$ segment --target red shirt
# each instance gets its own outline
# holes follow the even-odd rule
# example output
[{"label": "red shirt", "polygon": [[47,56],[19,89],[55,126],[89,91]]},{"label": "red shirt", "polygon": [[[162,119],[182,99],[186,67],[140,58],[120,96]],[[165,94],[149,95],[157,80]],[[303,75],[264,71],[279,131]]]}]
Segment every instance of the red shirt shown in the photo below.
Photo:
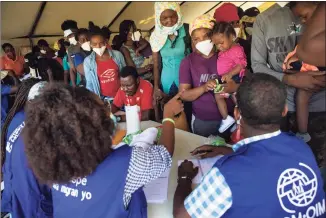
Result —
[{"label": "red shirt", "polygon": [[1,56],[0,67],[2,69],[9,70],[13,70],[16,76],[20,77],[23,73],[23,66],[25,62],[24,57],[22,56],[16,56],[16,60],[14,61],[6,56],[5,54],[2,58]]},{"label": "red shirt", "polygon": [[117,92],[120,87],[120,83],[118,71],[119,70],[118,66],[111,57],[109,60],[103,61],[96,61],[97,65],[97,73],[99,80],[101,92],[102,95],[108,97],[115,97],[115,96]]},{"label": "red shirt", "polygon": [[140,82],[138,88],[136,92],[133,96],[126,96],[125,92],[123,90],[119,89],[114,99],[114,105],[120,108],[125,105],[128,106],[132,106],[137,105],[140,107],[140,111],[143,111],[153,109],[153,101],[152,103],[153,89],[152,84],[149,82],[140,78]]}]

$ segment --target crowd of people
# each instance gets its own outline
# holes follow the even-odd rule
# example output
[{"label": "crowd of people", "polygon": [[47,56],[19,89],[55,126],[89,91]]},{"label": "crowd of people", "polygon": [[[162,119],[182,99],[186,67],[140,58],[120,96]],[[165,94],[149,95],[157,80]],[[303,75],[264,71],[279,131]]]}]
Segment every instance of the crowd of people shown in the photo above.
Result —
[{"label": "crowd of people", "polygon": [[[107,26],[100,27],[90,21],[88,28],[80,28],[75,20],[64,20],[61,26],[64,38],[60,39],[52,48],[46,40],[40,39],[31,52],[22,57],[16,53],[13,45],[5,43],[1,46],[5,54],[1,59],[1,144],[2,172],[5,188],[2,194],[1,211],[10,213],[12,218],[29,217],[147,217],[147,203],[142,187],[157,178],[171,166],[175,143],[175,127],[205,137],[220,135],[233,147],[204,145],[192,151],[191,155],[201,158],[223,155],[203,179],[197,188],[192,189],[192,180],[199,171],[186,159],[178,168],[178,185],[175,192],[172,212],[175,218],[198,217],[325,217],[326,164],[325,45],[325,3],[313,2],[291,2],[283,7],[276,4],[262,13],[255,7],[243,11],[231,3],[224,3],[216,9],[213,17],[207,14],[195,18],[190,24],[184,23],[180,5],[175,2],[154,2],[155,28],[147,41],[132,19],[120,22],[119,33],[110,41],[111,32]],[[162,135],[158,143],[146,149],[135,146],[114,147],[112,140],[116,132],[116,122],[126,122],[126,106],[137,106],[141,121],[154,120],[162,123]],[[231,141],[231,135],[241,132],[241,137]]]}]

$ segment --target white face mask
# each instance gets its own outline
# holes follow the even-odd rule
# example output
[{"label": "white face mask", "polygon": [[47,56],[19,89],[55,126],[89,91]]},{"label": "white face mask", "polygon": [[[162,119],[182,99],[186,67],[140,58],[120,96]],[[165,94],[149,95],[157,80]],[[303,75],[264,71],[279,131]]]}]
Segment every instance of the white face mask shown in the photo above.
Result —
[{"label": "white face mask", "polygon": [[97,55],[102,56],[104,53],[106,49],[106,46],[102,46],[101,48],[93,48],[93,50]]},{"label": "white face mask", "polygon": [[86,41],[88,42],[83,42],[85,43],[81,44],[81,48],[85,51],[91,51],[90,42],[91,41]]},{"label": "white face mask", "polygon": [[55,56],[58,56],[58,51],[56,51],[55,54]]},{"label": "white face mask", "polygon": [[46,54],[46,51],[42,49],[43,50],[40,50],[41,55],[42,54]]},{"label": "white face mask", "polygon": [[163,31],[164,34],[170,35],[175,34],[173,35],[178,35],[178,33],[175,29],[177,25],[176,23],[174,26],[170,27],[166,27],[164,26],[162,31]]},{"label": "white face mask", "polygon": [[140,31],[137,31],[133,33],[132,36],[132,41],[135,41],[136,42],[140,40],[141,35]]},{"label": "white face mask", "polygon": [[236,35],[236,37],[238,37],[240,30],[240,28],[236,27],[238,28],[234,28]]},{"label": "white face mask", "polygon": [[200,42],[195,45],[197,46],[195,46],[198,51],[207,56],[209,55],[212,50],[214,45],[213,44],[211,41],[212,40],[206,40],[201,42]]},{"label": "white face mask", "polygon": [[29,68],[29,72],[32,78],[37,78],[36,74],[36,70],[30,67]]},{"label": "white face mask", "polygon": [[75,45],[77,45],[78,42],[76,41],[75,37],[72,37],[68,39],[70,43],[70,44]]}]

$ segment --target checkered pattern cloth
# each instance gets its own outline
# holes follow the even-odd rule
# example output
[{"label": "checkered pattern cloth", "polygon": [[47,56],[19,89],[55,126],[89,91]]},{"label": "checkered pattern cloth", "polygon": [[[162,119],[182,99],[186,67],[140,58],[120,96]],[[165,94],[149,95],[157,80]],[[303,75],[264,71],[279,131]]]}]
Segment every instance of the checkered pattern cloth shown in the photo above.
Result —
[{"label": "checkered pattern cloth", "polygon": [[162,173],[171,167],[172,161],[171,156],[165,147],[161,145],[154,145],[145,150],[140,147],[133,147],[131,157],[126,183],[124,191],[123,201],[126,208],[130,202],[132,194],[137,190],[147,184],[159,177]]},{"label": "checkered pattern cloth", "polygon": [[244,139],[240,141],[234,145],[232,147],[233,151],[237,151],[238,149],[244,145],[261,140],[272,138],[272,137],[277,136],[282,133],[281,132],[279,129],[278,131],[276,131],[271,133],[255,136],[248,138]]},{"label": "checkered pattern cloth", "polygon": [[226,182],[224,177],[216,167],[213,167],[209,172],[203,179],[201,183],[186,199],[184,203],[185,207],[187,211],[191,217],[221,217],[232,205],[232,194],[230,189]]},{"label": "checkered pattern cloth", "polygon": [[[232,206],[232,193],[229,186],[226,182],[224,177],[221,173],[217,167],[213,167],[207,174],[203,179],[199,186],[187,197],[184,203],[185,208],[190,216],[193,218],[215,218],[223,216],[228,209]],[[238,150],[241,146],[261,140],[271,138],[280,134],[282,132],[279,130],[272,133],[265,134],[244,139],[239,142],[232,147],[234,151]]]}]

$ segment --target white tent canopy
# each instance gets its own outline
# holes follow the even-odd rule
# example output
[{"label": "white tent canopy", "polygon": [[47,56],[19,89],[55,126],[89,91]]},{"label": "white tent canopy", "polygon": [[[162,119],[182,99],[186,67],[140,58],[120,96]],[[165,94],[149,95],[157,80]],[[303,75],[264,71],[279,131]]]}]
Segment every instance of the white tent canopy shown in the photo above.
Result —
[{"label": "white tent canopy", "polygon": [[[16,47],[30,47],[31,43],[36,44],[39,39],[43,38],[52,44],[62,37],[61,23],[65,20],[69,19],[76,20],[79,28],[87,28],[89,21],[93,21],[96,25],[102,26],[107,25],[113,33],[111,39],[119,30],[119,25],[122,21],[127,19],[134,20],[138,28],[145,32],[147,32],[154,27],[154,2],[1,2],[1,38],[2,42],[10,42]],[[205,13],[214,14],[215,9],[223,4],[223,2],[179,2],[181,5],[181,9],[184,16],[184,21],[188,23],[198,16]],[[251,7],[261,7],[266,8],[276,2],[231,2],[245,10]]]}]

